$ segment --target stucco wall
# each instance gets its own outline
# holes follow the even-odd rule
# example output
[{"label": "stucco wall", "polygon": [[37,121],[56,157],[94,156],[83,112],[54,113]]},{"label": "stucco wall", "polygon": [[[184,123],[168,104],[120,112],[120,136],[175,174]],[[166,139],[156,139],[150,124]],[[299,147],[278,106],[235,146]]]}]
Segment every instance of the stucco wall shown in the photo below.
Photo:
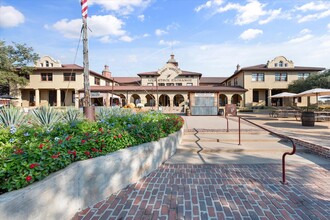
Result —
[{"label": "stucco wall", "polygon": [[0,219],[13,220],[29,219],[34,220],[69,219],[73,217],[76,212],[110,196],[113,193],[137,181],[141,178],[160,166],[166,160],[175,153],[177,146],[181,140],[183,129],[165,138],[160,139],[158,142],[152,142],[125,149],[100,157],[88,160],[80,161],[72,164],[63,170],[57,172],[43,180],[23,189],[4,194],[0,196]]}]

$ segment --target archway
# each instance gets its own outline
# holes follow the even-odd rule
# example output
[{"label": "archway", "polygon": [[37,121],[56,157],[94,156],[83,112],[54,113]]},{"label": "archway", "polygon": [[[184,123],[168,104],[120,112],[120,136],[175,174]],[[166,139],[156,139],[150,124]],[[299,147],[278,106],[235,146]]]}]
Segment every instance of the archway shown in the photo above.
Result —
[{"label": "archway", "polygon": [[136,105],[139,103],[141,103],[141,99],[139,95],[135,94],[133,94],[130,99],[130,102],[135,104]]},{"label": "archway", "polygon": [[234,104],[239,105],[241,100],[242,100],[242,97],[240,95],[236,94],[234,94],[231,99],[231,103]]},{"label": "archway", "polygon": [[146,106],[155,106],[155,98],[152,94],[148,94],[146,95],[146,99],[147,101]]},{"label": "archway", "polygon": [[222,106],[226,106],[224,105],[228,104],[228,99],[226,95],[222,94],[220,94],[219,99],[219,105]]},{"label": "archway", "polygon": [[159,106],[170,106],[170,99],[168,95],[164,94],[162,94],[159,98]]},{"label": "archway", "polygon": [[174,106],[179,107],[179,106],[185,104],[183,103],[184,101],[184,97],[180,94],[178,94],[174,96],[173,103]]},{"label": "archway", "polygon": [[121,106],[125,106],[127,104],[126,97],[124,94],[120,94],[118,95],[120,98],[120,104]]}]

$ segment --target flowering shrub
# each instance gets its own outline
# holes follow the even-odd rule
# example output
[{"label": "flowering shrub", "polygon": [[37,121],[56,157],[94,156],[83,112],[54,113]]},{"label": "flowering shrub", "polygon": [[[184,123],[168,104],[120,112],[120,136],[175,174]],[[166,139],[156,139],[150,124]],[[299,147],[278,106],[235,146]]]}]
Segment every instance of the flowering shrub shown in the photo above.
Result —
[{"label": "flowering shrub", "polygon": [[73,120],[69,122],[59,122],[53,125],[50,130],[49,127],[33,125],[23,125],[15,127],[15,129],[9,127],[0,129],[0,194],[24,187],[36,181],[43,179],[51,173],[64,168],[73,162],[92,158],[104,155],[128,147],[148,142],[157,140],[179,130],[183,126],[183,121],[181,117],[173,115],[166,115],[154,112],[148,113],[133,113],[130,111],[122,111],[118,110],[103,112],[102,117],[98,117],[98,121],[93,122],[82,120]]}]

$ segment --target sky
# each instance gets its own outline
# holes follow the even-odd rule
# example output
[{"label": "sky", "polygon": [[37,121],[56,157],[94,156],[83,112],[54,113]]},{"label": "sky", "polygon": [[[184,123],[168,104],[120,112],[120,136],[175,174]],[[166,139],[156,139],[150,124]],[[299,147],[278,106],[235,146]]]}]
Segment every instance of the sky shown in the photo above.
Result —
[{"label": "sky", "polygon": [[[90,69],[99,73],[103,70],[104,65],[108,65],[113,77],[128,76],[133,77],[142,72],[156,71],[164,66],[173,52],[181,70],[199,72],[206,76],[228,77],[234,73],[237,63],[242,67],[263,64],[281,54],[298,66],[309,66],[330,68],[330,0],[309,1],[305,0],[88,0],[88,22],[89,59]],[[70,64],[74,63],[83,66],[83,57],[81,35],[82,18],[80,0],[34,0],[30,1],[22,0],[0,0],[0,39],[8,45],[14,42],[24,44],[33,48],[40,57],[48,55],[64,64]]]}]

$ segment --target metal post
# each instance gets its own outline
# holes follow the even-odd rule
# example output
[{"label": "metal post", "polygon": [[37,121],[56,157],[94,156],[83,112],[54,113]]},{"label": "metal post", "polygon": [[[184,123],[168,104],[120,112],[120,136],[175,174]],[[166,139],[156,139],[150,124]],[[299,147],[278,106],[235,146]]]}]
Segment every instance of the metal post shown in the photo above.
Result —
[{"label": "metal post", "polygon": [[241,124],[240,117],[238,117],[238,125],[239,129],[238,127],[239,131],[239,144],[237,145],[241,145]]},{"label": "metal post", "polygon": [[225,115],[225,117],[227,121],[227,132],[229,132],[229,124],[227,115]]},{"label": "metal post", "polygon": [[113,99],[114,93],[113,95],[114,89],[114,79],[113,77],[112,86],[112,94],[111,101],[110,105],[111,103],[110,107],[114,106],[113,105]]}]

